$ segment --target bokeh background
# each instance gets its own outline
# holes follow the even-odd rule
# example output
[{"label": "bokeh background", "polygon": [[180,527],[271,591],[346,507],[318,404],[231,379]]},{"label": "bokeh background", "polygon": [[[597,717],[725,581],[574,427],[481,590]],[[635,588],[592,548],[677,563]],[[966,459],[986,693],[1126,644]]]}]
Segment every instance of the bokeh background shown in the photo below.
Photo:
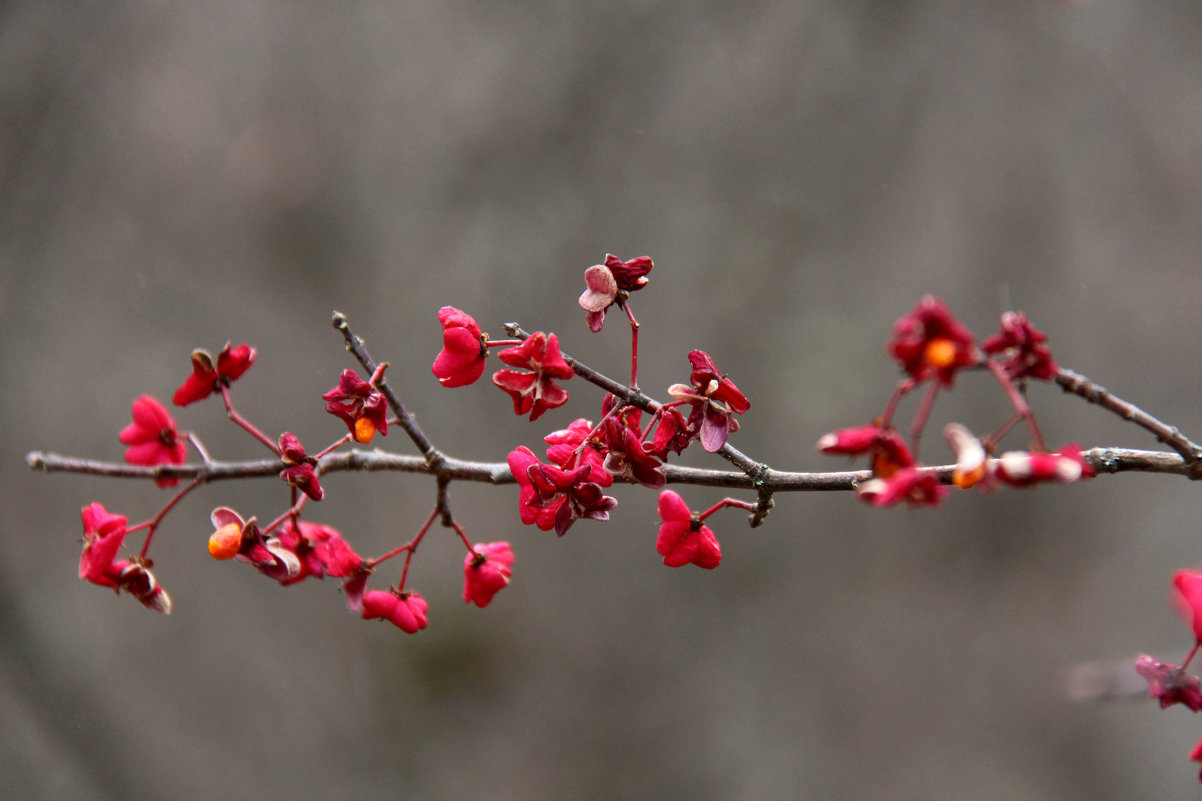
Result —
[{"label": "bokeh background", "polygon": [[[344,432],[318,400],[350,362],[328,321],[332,308],[346,312],[438,446],[457,456],[491,460],[597,409],[601,396],[573,381],[573,404],[530,425],[489,385],[443,391],[428,372],[439,346],[438,306],[466,308],[496,335],[507,320],[560,333],[565,350],[619,377],[629,349],[622,325],[591,335],[576,304],[584,269],[607,253],[655,258],[651,286],[634,299],[643,328],[642,384],[655,395],[687,376],[686,351],[706,348],[754,403],[734,444],[781,469],[843,469],[813,452],[818,435],[879,413],[898,374],[882,350],[893,320],[925,293],[937,293],[983,337],[1004,308],[1021,308],[1050,334],[1059,360],[1201,437],[1198,366],[1202,358],[1202,6],[1192,0],[956,3],[949,0],[766,0],[762,2],[111,2],[56,4],[27,0],[0,6],[0,371],[0,794],[9,799],[385,798],[446,799],[1123,799],[1196,795],[1195,718],[1145,702],[1071,703],[1063,676],[1081,662],[1183,654],[1189,635],[1165,603],[1172,570],[1202,561],[1197,488],[1178,478],[1127,475],[1062,489],[953,496],[940,510],[867,510],[848,494],[782,495],[767,525],[751,531],[734,511],[713,518],[725,557],[718,570],[665,569],[655,553],[654,493],[624,488],[610,524],[579,523],[564,540],[518,525],[514,489],[455,485],[455,512],[475,540],[510,539],[518,555],[513,584],[485,611],[462,605],[460,546],[439,530],[421,550],[409,580],[431,603],[430,629],[414,637],[349,615],[334,582],[280,589],[246,567],[207,559],[208,510],[224,503],[266,520],[283,509],[287,492],[274,478],[197,490],[170,517],[151,551],[176,608],[168,619],[77,580],[81,507],[93,499],[141,521],[167,497],[148,483],[31,473],[22,460],[34,448],[118,460],[130,401],[144,391],[166,399],[187,373],[192,348],[251,341],[260,359],[235,388],[240,409],[271,433],[292,429],[312,449]],[[332,474],[312,518],[338,527],[366,554],[407,540],[429,511],[432,485],[413,476]],[[1050,441],[1153,447],[1150,437],[1073,398],[1040,386],[1031,393]],[[986,431],[1006,414],[1001,393],[975,374],[938,402],[931,431],[952,418]],[[177,412],[221,459],[263,456],[210,401]],[[719,496],[685,488],[695,509]],[[922,455],[947,458],[934,432]],[[399,434],[378,444],[411,453]]]}]

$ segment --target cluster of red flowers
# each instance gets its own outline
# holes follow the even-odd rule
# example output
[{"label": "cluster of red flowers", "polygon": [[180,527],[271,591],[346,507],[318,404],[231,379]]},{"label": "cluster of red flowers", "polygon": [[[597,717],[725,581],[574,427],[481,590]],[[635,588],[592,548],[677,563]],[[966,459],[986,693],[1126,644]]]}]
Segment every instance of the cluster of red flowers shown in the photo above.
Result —
[{"label": "cluster of red flowers", "polygon": [[[1192,629],[1194,644],[1181,665],[1163,663],[1147,655],[1142,655],[1135,661],[1135,670],[1148,683],[1150,696],[1158,701],[1162,709],[1179,704],[1196,713],[1202,710],[1202,686],[1198,677],[1187,672],[1188,666],[1202,646],[1202,573],[1188,570],[1180,570],[1173,577],[1173,599],[1175,607]],[[1190,752],[1189,759],[1202,763],[1202,739]]]},{"label": "cluster of red flowers", "polygon": [[[402,589],[367,590],[367,580],[379,563],[398,552],[416,550],[416,541],[381,558],[366,560],[357,553],[335,528],[299,519],[305,500],[320,501],[325,497],[317,469],[319,456],[310,456],[295,435],[286,431],[274,443],[234,412],[227,389],[252,366],[257,351],[248,345],[233,347],[227,343],[216,359],[200,349],[192,354],[193,371],[172,396],[176,406],[186,406],[216,393],[222,395],[230,417],[275,452],[283,467],[279,475],[293,490],[293,507],[265,529],[226,506],[217,508],[210,514],[214,530],[207,545],[213,559],[242,561],[286,587],[309,578],[340,578],[349,609],[367,619],[386,619],[410,634],[427,626],[427,604],[418,593]],[[157,518],[130,529],[127,517],[110,513],[96,502],[83,509],[84,547],[80,563],[80,577],[98,585],[129,593],[149,609],[170,614],[171,600],[150,571],[152,564],[145,554],[155,529],[166,512],[185,494],[198,485],[196,481],[178,493]],[[131,405],[133,421],[120,432],[119,440],[128,446],[125,456],[127,463],[152,467],[183,464],[187,442],[191,442],[205,462],[209,457],[193,434],[180,432],[173,418],[156,398],[143,394]],[[349,439],[365,444],[388,432],[387,401],[378,388],[384,369],[383,365],[366,381],[349,368],[340,375],[338,385],[323,395],[327,412],[343,420],[350,433],[321,453],[325,454]],[[464,539],[468,551],[464,565],[464,601],[484,608],[507,585],[515,558],[506,541],[471,545]],[[149,529],[141,554],[129,559],[116,558],[129,531]],[[155,479],[160,488],[178,485],[178,477],[163,474]]]},{"label": "cluster of red flowers", "polygon": [[[1013,401],[1013,383],[1031,379],[1052,380],[1058,369],[1046,344],[1047,336],[1033,327],[1023,314],[1009,311],[1002,316],[1000,332],[976,347],[974,334],[956,319],[940,299],[928,295],[896,322],[887,350],[899,363],[907,377],[901,381],[885,413],[867,425],[832,431],[819,439],[818,448],[822,453],[870,457],[873,477],[858,486],[858,497],[875,506],[889,506],[904,502],[916,506],[937,506],[949,491],[934,470],[920,466],[909,445],[891,422],[893,410],[899,398],[930,381],[928,400],[920,409],[914,421],[915,441],[924,424],[936,391],[952,389],[957,372],[968,368],[987,367],[1004,383]],[[957,460],[950,480],[954,487],[992,489],[1002,486],[1023,487],[1044,482],[1068,483],[1094,475],[1076,443],[1069,443],[1054,453],[1045,450],[1032,414],[1021,401],[1016,406],[1016,418],[1027,418],[1035,445],[1028,451],[1008,451],[993,459],[995,444],[1014,421],[992,436],[979,438],[957,422],[945,426],[944,435]]]},{"label": "cluster of red flowers", "polygon": [[[696,349],[687,355],[691,368],[689,383],[673,384],[668,391],[674,401],[653,405],[653,417],[643,425],[643,411],[607,394],[597,425],[582,417],[546,436],[546,463],[525,445],[512,450],[507,459],[519,487],[519,515],[523,523],[563,536],[577,519],[607,520],[618,501],[603,492],[616,478],[659,490],[666,482],[661,468],[671,452],[680,453],[695,440],[708,452],[720,451],[739,424],[735,418],[750,409],[749,401],[705,352]],[[448,305],[437,314],[443,329],[443,346],[431,369],[445,387],[469,386],[482,376],[489,348],[502,344],[513,345],[497,354],[503,363],[522,370],[502,369],[493,374],[493,383],[513,396],[515,413],[535,420],[547,410],[565,404],[569,394],[553,380],[568,380],[575,371],[562,355],[556,335],[536,332],[517,344],[492,342],[472,316]],[[607,309],[616,304],[629,314],[629,293],[646,287],[653,262],[646,257],[623,261],[609,253],[603,262],[585,271],[586,290],[578,300],[591,331],[601,332]],[[721,559],[717,541],[675,492],[663,491],[660,501],[662,525],[657,548],[668,566],[693,563],[706,568],[715,568]],[[689,406],[687,418],[679,409]]]},{"label": "cluster of red flowers", "polygon": [[[1021,313],[1004,314],[1000,332],[977,346],[974,335],[936,298],[926,297],[896,323],[887,348],[905,374],[884,414],[869,424],[830,432],[818,441],[821,452],[869,457],[873,476],[858,486],[859,497],[874,505],[936,505],[949,490],[933,469],[921,467],[913,453],[936,390],[950,390],[959,371],[986,366],[1009,390],[1017,415],[998,435],[981,438],[954,423],[944,433],[957,457],[951,483],[960,487],[1024,486],[1045,481],[1071,482],[1093,473],[1074,444],[1051,453],[1044,448],[1032,415],[1013,391],[1013,383],[1054,378],[1057,369],[1043,335]],[[756,505],[728,498],[703,512],[692,511],[678,493],[665,489],[664,463],[696,442],[708,453],[723,451],[750,402],[703,350],[688,353],[689,381],[668,386],[669,402],[643,402],[641,408],[611,393],[603,399],[597,424],[582,417],[545,436],[545,461],[524,445],[508,453],[508,465],[517,484],[520,521],[563,537],[578,519],[606,521],[619,502],[606,491],[617,479],[659,490],[657,551],[666,565],[714,568],[721,562],[720,544],[704,520],[728,505],[756,511]],[[349,433],[319,453],[310,455],[291,431],[271,439],[235,412],[229,389],[255,362],[255,348],[227,343],[216,358],[201,350],[192,353],[192,372],[172,396],[176,405],[185,406],[215,394],[222,398],[229,418],[270,449],[281,462],[280,478],[291,487],[291,508],[264,527],[224,506],[214,510],[208,548],[214,559],[242,561],[284,586],[327,575],[340,580],[349,608],[365,618],[387,619],[409,633],[427,626],[427,604],[418,593],[404,589],[410,559],[435,518],[434,514],[411,542],[375,559],[363,559],[334,528],[300,519],[304,504],[323,500],[319,458],[348,441],[364,444],[389,433],[389,401],[382,390],[385,364],[365,379],[349,368],[322,397],[327,412],[343,421]],[[492,374],[492,383],[511,396],[515,414],[534,420],[569,401],[560,382],[591,373],[563,355],[557,335],[540,331],[509,340],[491,340],[471,315],[447,305],[437,312],[444,342],[430,369],[444,387],[463,387],[480,380],[491,348],[505,366]],[[96,503],[84,510],[85,546],[79,574],[92,582],[132,594],[150,608],[168,612],[171,604],[148,570],[147,547],[163,515],[199,482],[195,480],[175,497],[154,520],[129,528],[125,516],[111,515]],[[162,468],[154,477],[162,488],[179,484],[169,467],[184,463],[188,442],[206,462],[210,459],[194,433],[180,431],[161,402],[144,394],[132,404],[133,422],[119,433],[129,463]],[[631,387],[637,386],[638,325],[630,306],[631,294],[646,287],[654,264],[647,256],[624,261],[608,253],[603,262],[585,270],[585,290],[578,301],[590,331],[601,332],[607,311],[617,305],[631,326]],[[457,523],[446,517],[466,546],[463,599],[484,608],[511,579],[514,556],[507,541],[472,545]],[[908,444],[890,421],[898,399],[924,384],[929,388]],[[407,556],[399,587],[387,590],[367,590],[368,578],[381,561],[403,553]],[[994,456],[994,444],[1010,425],[1025,417],[1037,446]],[[127,532],[148,528],[142,552],[131,560],[116,559]]]}]

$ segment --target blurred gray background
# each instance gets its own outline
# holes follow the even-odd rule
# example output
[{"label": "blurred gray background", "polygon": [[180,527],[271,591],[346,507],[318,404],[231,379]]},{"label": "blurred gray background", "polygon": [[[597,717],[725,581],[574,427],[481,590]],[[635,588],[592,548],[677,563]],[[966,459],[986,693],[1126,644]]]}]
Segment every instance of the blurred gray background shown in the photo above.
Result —
[{"label": "blurred gray background", "polygon": [[[1171,571],[1200,561],[1198,488],[1178,478],[1125,475],[1070,488],[953,496],[941,510],[867,510],[848,494],[782,495],[766,527],[750,531],[735,511],[713,518],[725,560],[715,572],[664,568],[655,552],[654,493],[622,488],[612,523],[579,523],[564,540],[518,524],[514,488],[455,485],[455,511],[474,540],[511,539],[518,555],[513,582],[486,611],[461,603],[461,546],[439,529],[417,555],[409,582],[431,601],[430,628],[415,637],[350,616],[333,581],[280,589],[245,566],[211,561],[204,552],[210,508],[226,504],[268,520],[284,508],[287,492],[275,479],[209,486],[190,495],[169,518],[151,552],[176,608],[168,619],[76,579],[81,507],[93,500],[142,521],[168,496],[148,483],[29,473],[21,460],[33,448],[118,460],[130,402],[143,391],[166,399],[187,374],[191,349],[251,341],[260,359],[235,388],[240,409],[272,434],[292,429],[313,451],[345,431],[318,399],[350,362],[328,321],[332,308],[346,312],[436,443],[453,455],[491,460],[597,409],[601,396],[573,381],[573,404],[530,425],[489,385],[443,391],[428,372],[441,340],[435,310],[448,303],[469,311],[495,336],[507,320],[560,333],[565,350],[621,377],[629,345],[618,321],[591,335],[576,304],[584,269],[607,253],[653,256],[657,269],[633,306],[643,324],[642,383],[654,395],[687,376],[686,351],[706,348],[753,402],[734,444],[781,469],[844,469],[813,451],[818,435],[879,413],[898,374],[883,352],[892,322],[926,292],[939,294],[982,337],[1011,304],[1049,332],[1059,360],[1201,437],[1197,366],[1202,358],[1202,6],[1192,0],[962,3],[925,0],[550,3],[116,2],[53,4],[28,0],[0,6],[0,316],[5,344],[0,450],[0,796],[17,799],[364,799],[1115,799],[1195,796],[1197,719],[1146,703],[1076,704],[1065,700],[1062,673],[1077,663],[1151,653],[1179,659],[1189,635],[1165,604]],[[337,526],[367,555],[407,540],[428,513],[433,487],[414,476],[333,474],[311,518]],[[1154,447],[1149,436],[1057,391],[1037,386],[1031,393],[1049,441]],[[1002,395],[976,374],[938,402],[923,456],[946,459],[936,430],[950,418],[987,431],[1006,415]],[[263,456],[210,401],[176,413],[221,459]],[[694,509],[720,496],[684,488]],[[399,434],[376,443],[412,453]],[[721,466],[692,452],[684,463]]]}]

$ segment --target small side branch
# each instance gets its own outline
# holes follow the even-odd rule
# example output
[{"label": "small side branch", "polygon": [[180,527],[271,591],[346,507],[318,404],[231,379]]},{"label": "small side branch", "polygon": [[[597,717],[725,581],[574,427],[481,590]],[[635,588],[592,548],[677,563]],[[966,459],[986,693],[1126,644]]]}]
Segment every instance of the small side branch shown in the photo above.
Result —
[{"label": "small side branch", "polygon": [[[397,416],[399,424],[424,456],[427,462],[434,463],[440,458],[440,454],[411,415],[407,411],[400,399],[388,384],[386,378],[380,377],[376,387],[384,396],[390,407]],[[353,355],[370,375],[375,373],[378,364],[368,353],[364,341],[350,330],[348,318],[342,313],[335,311],[332,316],[331,323],[344,337],[346,350]]]},{"label": "small side branch", "polygon": [[1182,474],[1196,480],[1202,477],[1202,447],[1183,435],[1177,427],[1166,424],[1133,404],[1114,395],[1103,387],[1084,376],[1071,370],[1060,368],[1054,379],[1064,390],[1078,395],[1149,431],[1161,442],[1180,454],[1187,468]]}]

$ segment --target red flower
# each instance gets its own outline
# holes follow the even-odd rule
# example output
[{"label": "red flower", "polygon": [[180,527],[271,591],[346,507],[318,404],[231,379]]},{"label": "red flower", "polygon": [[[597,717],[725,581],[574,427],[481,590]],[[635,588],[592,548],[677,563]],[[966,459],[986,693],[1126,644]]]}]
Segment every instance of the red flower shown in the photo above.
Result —
[{"label": "red flower", "polygon": [[291,486],[301,490],[312,500],[321,501],[324,496],[324,492],[319,482],[315,467],[315,460],[307,455],[298,438],[289,432],[285,432],[278,441],[282,461],[286,466],[279,477]]},{"label": "red flower", "polygon": [[493,383],[513,396],[515,412],[519,416],[529,413],[531,422],[535,420],[548,409],[563,405],[568,399],[568,392],[552,381],[557,378],[565,381],[573,376],[573,370],[561,356],[557,335],[535,332],[520,345],[501,351],[498,355],[503,362],[514,367],[525,368],[531,372],[502,369],[493,374]]},{"label": "red flower", "polygon": [[312,576],[320,579],[327,575],[337,578],[344,578],[354,575],[363,566],[363,560],[345,541],[337,530],[331,527],[300,520],[299,531],[290,519],[280,531],[279,541],[282,547],[292,552],[297,558],[300,568],[297,575],[281,582],[287,586]]},{"label": "red flower", "polygon": [[679,454],[699,435],[699,431],[691,430],[681,413],[674,407],[663,408],[658,420],[649,452],[666,462],[669,450]]},{"label": "red flower", "polygon": [[[226,507],[218,507],[211,514],[211,522],[216,530],[210,537],[209,546],[210,554],[217,559],[235,558],[239,561],[250,564],[267,577],[285,583],[299,575],[301,571],[301,564],[294,552],[285,547],[277,537],[264,537],[254,517],[246,521],[235,511]],[[228,549],[232,545],[237,545],[238,550],[231,554]]]},{"label": "red flower", "polygon": [[146,608],[164,614],[171,613],[171,600],[141,560],[114,560],[126,536],[127,518],[122,515],[110,514],[100,503],[93,503],[81,510],[85,543],[79,566],[79,577],[95,584],[131,594]]},{"label": "red flower", "polygon": [[438,313],[438,319],[444,330],[443,345],[432,366],[433,373],[444,387],[457,387],[471,384],[480,378],[484,369],[487,352],[487,339],[474,319],[468,314],[450,306],[443,306]]},{"label": "red flower", "polygon": [[1197,641],[1202,644],[1202,573],[1186,570],[1180,570],[1173,576],[1173,583],[1175,590],[1174,603],[1178,611],[1191,626]]},{"label": "red flower", "polygon": [[592,467],[587,464],[568,470],[553,465],[541,463],[528,448],[522,446],[509,453],[508,460],[511,471],[520,486],[519,511],[523,524],[536,524],[542,531],[554,528],[558,536],[563,536],[575,521],[582,518],[604,521],[609,519],[609,511],[617,506],[617,500],[603,494],[601,486],[588,480]]},{"label": "red flower", "polygon": [[[1191,751],[1189,758],[1191,761],[1202,762],[1202,740],[1200,740]],[[1200,779],[1202,779],[1202,773],[1200,773]]]},{"label": "red flower", "polygon": [[497,592],[507,586],[511,577],[514,555],[507,541],[475,545],[472,552],[466,555],[464,563],[464,584],[463,595],[465,603],[473,602],[482,609],[489,604]]},{"label": "red flower", "polygon": [[383,436],[387,436],[387,402],[384,396],[367,381],[362,380],[354,370],[346,369],[340,375],[338,386],[323,394],[322,398],[326,403],[326,411],[342,419],[356,441],[362,444],[370,443],[377,431]]},{"label": "red flower", "polygon": [[[128,446],[124,458],[128,464],[152,466],[163,464],[182,464],[186,457],[186,448],[177,431],[175,421],[157,399],[147,395],[143,395],[134,401],[131,408],[133,421],[119,433],[119,441]],[[179,478],[171,477],[155,478],[155,483],[160,487],[176,486]]]},{"label": "red flower", "polygon": [[1080,479],[1093,477],[1095,473],[1091,465],[1084,461],[1080,448],[1076,443],[1069,443],[1056,453],[1020,452],[1005,452],[998,458],[993,467],[993,475],[1002,482],[1017,487],[1024,487],[1043,482],[1071,483]]},{"label": "red flower", "polygon": [[644,450],[641,440],[641,433],[636,422],[632,425],[623,421],[621,415],[607,419],[606,428],[608,452],[604,462],[605,470],[611,474],[654,489],[662,488],[666,480],[661,468],[662,463],[656,456]]},{"label": "red flower", "polygon": [[889,477],[876,477],[860,484],[857,491],[860,498],[874,506],[882,507],[894,505],[903,501],[912,506],[937,506],[947,492],[946,487],[942,486],[934,472],[922,471],[915,467],[906,467],[898,470]]},{"label": "red flower", "polygon": [[980,363],[980,355],[975,347],[973,334],[953,317],[941,299],[925,295],[910,313],[899,318],[895,323],[893,336],[887,346],[890,354],[901,362],[904,370],[917,381],[933,378],[946,387],[951,387],[957,370]]},{"label": "red flower", "polygon": [[428,603],[416,592],[397,593],[392,591],[373,590],[364,593],[362,600],[362,618],[367,619],[386,619],[407,633],[414,633],[427,627],[427,617]]},{"label": "red flower", "polygon": [[727,377],[719,372],[711,357],[703,351],[693,350],[688,356],[692,369],[690,379],[692,387],[677,383],[669,387],[669,394],[678,399],[690,401],[693,410],[689,420],[689,428],[693,431],[699,431],[703,448],[709,452],[717,452],[725,444],[728,434],[738,430],[738,423],[734,418],[734,414],[742,414],[748,410],[750,405],[747,399]]},{"label": "red flower", "polygon": [[1009,311],[1002,314],[1000,332],[982,342],[982,349],[991,356],[999,356],[1003,369],[1011,379],[1031,377],[1048,381],[1055,377],[1059,369],[1046,345],[1047,335],[1032,326],[1026,316],[1020,312]]},{"label": "red flower", "polygon": [[856,455],[871,454],[871,468],[876,477],[888,478],[902,469],[915,466],[915,460],[901,435],[894,428],[874,424],[842,429],[823,435],[816,445],[822,453]]},{"label": "red flower", "polygon": [[654,266],[650,257],[640,257],[624,262],[611,254],[607,254],[603,264],[590,267],[585,271],[586,290],[580,297],[578,303],[587,313],[587,323],[592,331],[599,332],[603,326],[606,310],[616,302],[620,305],[624,303],[629,293],[645,286],[649,280],[646,276]]},{"label": "red flower", "polygon": [[1147,655],[1141,655],[1135,662],[1135,671],[1148,682],[1150,696],[1157,699],[1162,709],[1177,703],[1181,703],[1194,712],[1202,711],[1202,688],[1197,677],[1190,674],[1179,666],[1160,662]]},{"label": "red flower", "polygon": [[84,546],[79,565],[79,577],[101,586],[117,588],[121,570],[128,562],[115,563],[114,560],[124,541],[128,519],[126,516],[108,513],[104,506],[95,502],[83,508],[81,513],[84,531]]},{"label": "red flower", "polygon": [[599,437],[588,438],[594,426],[591,422],[583,418],[578,418],[565,429],[553,432],[542,438],[549,446],[546,450],[548,461],[564,469],[579,448],[580,451],[573,466],[587,463],[592,468],[589,474],[589,480],[603,487],[611,486],[614,478],[604,467],[606,447]]},{"label": "red flower", "polygon": [[221,387],[226,386],[238,378],[253,364],[256,354],[255,349],[246,343],[231,349],[231,344],[227,342],[219,354],[215,367],[211,355],[206,351],[198,349],[192,353],[193,372],[175,392],[173,398],[173,403],[178,406],[184,406],[207,397]]},{"label": "red flower", "polygon": [[694,515],[679,495],[672,490],[664,490],[659,494],[658,511],[662,521],[657,539],[657,552],[664,557],[664,564],[671,567],[678,567],[691,563],[705,569],[714,569],[721,561],[720,545],[711,530]]}]

